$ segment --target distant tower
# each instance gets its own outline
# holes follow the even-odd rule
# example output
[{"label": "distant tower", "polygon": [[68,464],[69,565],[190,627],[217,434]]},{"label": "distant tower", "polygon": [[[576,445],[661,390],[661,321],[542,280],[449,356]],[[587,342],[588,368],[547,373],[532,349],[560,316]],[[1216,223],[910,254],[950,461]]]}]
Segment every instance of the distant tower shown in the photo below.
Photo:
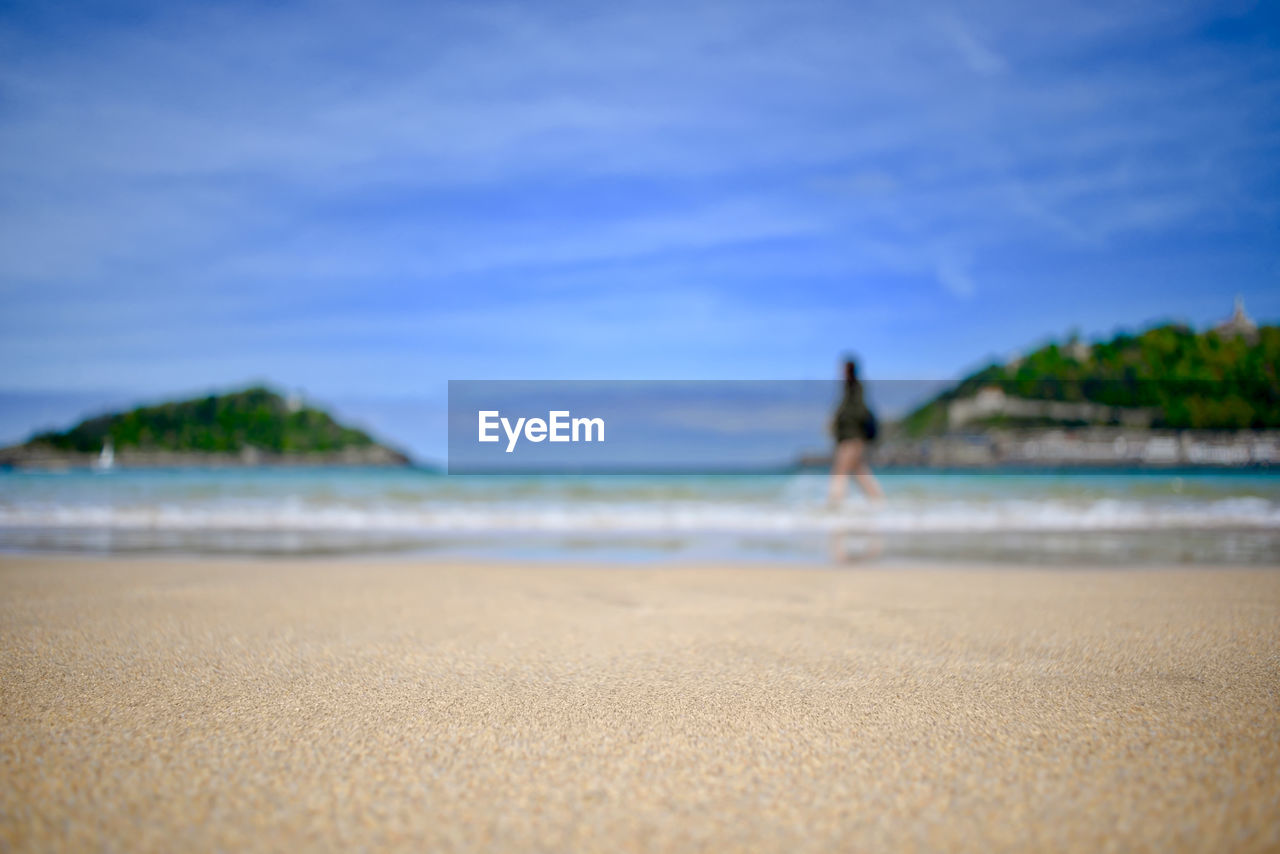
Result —
[{"label": "distant tower", "polygon": [[1092,354],[1092,347],[1081,340],[1077,334],[1073,333],[1068,342],[1066,348],[1066,352],[1075,360],[1082,363],[1088,360]]},{"label": "distant tower", "polygon": [[302,393],[300,389],[296,389],[287,397],[286,402],[287,411],[291,413],[300,411],[303,407],[304,402]]},{"label": "distant tower", "polygon": [[1257,324],[1246,313],[1242,296],[1236,295],[1233,314],[1230,318],[1214,327],[1214,331],[1218,332],[1223,337],[1242,337],[1250,343],[1254,343],[1258,336]]}]

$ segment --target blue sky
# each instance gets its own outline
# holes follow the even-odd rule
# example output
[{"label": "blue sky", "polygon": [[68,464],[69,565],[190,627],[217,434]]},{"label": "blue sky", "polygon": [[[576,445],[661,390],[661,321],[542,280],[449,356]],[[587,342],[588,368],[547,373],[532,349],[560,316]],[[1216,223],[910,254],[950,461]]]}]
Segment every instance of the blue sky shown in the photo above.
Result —
[{"label": "blue sky", "polygon": [[841,352],[857,351],[869,376],[940,378],[1074,328],[1092,336],[1171,317],[1202,326],[1226,314],[1237,293],[1262,320],[1280,319],[1280,27],[1275,4],[1171,2],[779,3],[469,3],[0,3],[0,392],[0,433],[21,432],[50,401],[140,398],[264,379],[332,402],[418,448],[413,402],[442,400],[448,378],[828,378]]}]

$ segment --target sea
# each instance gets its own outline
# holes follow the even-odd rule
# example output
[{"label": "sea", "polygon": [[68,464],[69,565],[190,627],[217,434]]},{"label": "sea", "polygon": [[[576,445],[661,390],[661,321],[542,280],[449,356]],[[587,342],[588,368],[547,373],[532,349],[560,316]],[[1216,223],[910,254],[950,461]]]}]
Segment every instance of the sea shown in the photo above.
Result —
[{"label": "sea", "polygon": [[449,475],[421,469],[248,468],[42,472],[0,471],[0,550],[11,553],[166,555],[459,557],[616,563],[744,561],[807,564],[934,562],[1082,565],[1280,565],[1280,474],[1269,471],[1103,471],[951,472],[898,470],[878,473],[888,500],[873,508],[854,491],[839,509],[826,507],[827,477],[822,473],[685,475]]}]

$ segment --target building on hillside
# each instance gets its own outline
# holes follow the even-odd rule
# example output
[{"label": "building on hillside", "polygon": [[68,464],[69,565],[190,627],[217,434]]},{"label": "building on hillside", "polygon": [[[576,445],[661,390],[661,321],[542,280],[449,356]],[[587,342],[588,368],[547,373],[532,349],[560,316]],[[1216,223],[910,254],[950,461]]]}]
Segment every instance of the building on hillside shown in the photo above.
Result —
[{"label": "building on hillside", "polygon": [[1066,351],[1069,356],[1078,362],[1084,363],[1089,359],[1092,354],[1092,347],[1074,335],[1067,345]]},{"label": "building on hillside", "polygon": [[1258,328],[1256,322],[1247,315],[1242,297],[1237,295],[1233,313],[1230,318],[1215,326],[1213,330],[1223,337],[1243,337],[1248,343],[1254,343],[1258,336]]},{"label": "building on hillside", "polygon": [[999,417],[1079,424],[1111,424],[1140,429],[1150,428],[1158,414],[1154,408],[1116,407],[1084,401],[1060,401],[1025,398],[1010,396],[997,386],[985,386],[972,397],[953,400],[948,407],[948,426],[952,429],[959,429],[971,423]]}]

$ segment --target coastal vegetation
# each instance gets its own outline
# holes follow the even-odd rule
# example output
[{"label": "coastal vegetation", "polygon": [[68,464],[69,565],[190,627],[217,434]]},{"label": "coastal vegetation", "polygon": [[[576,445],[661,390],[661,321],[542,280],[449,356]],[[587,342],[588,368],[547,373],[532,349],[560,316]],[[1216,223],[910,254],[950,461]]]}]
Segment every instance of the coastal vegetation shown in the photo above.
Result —
[{"label": "coastal vegetation", "polygon": [[289,400],[265,387],[252,387],[242,391],[136,408],[127,412],[92,417],[63,432],[44,432],[33,437],[27,445],[40,445],[61,452],[97,453],[110,441],[117,451],[130,449],[192,453],[238,453],[251,449],[276,454],[317,454],[372,447],[376,442],[365,432],[340,424],[326,412]]},{"label": "coastal vegetation", "polygon": [[[1124,410],[1144,410],[1151,413],[1149,427],[1180,429],[1260,429],[1280,427],[1280,326],[1262,326],[1244,335],[1218,329],[1198,333],[1182,325],[1163,325],[1135,334],[1124,333],[1090,345],[1075,339],[1052,343],[1003,364],[993,363],[975,372],[905,417],[899,424],[900,434],[915,438],[946,432],[951,404],[994,388],[1011,398],[1093,404]],[[992,415],[974,426],[1047,426],[1042,423],[1019,425],[1006,415]]]}]

